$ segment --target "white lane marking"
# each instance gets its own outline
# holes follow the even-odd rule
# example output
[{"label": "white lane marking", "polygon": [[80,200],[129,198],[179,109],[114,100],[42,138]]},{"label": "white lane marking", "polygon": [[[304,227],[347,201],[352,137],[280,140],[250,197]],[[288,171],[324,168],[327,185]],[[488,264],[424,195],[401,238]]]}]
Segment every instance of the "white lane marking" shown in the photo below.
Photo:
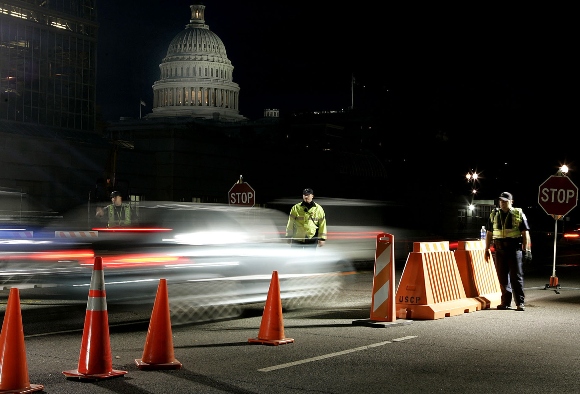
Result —
[{"label": "white lane marking", "polygon": [[393,339],[392,342],[397,342],[404,341],[404,340],[416,338],[418,336],[405,336],[407,337],[396,338],[398,339]]},{"label": "white lane marking", "polygon": [[334,357],[343,355],[359,351],[367,350],[376,347],[382,346],[394,342],[398,342],[409,339],[415,338],[418,336],[408,336],[406,337],[398,338],[391,341],[386,341],[364,346],[359,347],[342,351],[319,356],[288,363],[282,364],[260,369],[257,371],[264,372],[268,372],[280,369],[291,367],[302,364]]}]

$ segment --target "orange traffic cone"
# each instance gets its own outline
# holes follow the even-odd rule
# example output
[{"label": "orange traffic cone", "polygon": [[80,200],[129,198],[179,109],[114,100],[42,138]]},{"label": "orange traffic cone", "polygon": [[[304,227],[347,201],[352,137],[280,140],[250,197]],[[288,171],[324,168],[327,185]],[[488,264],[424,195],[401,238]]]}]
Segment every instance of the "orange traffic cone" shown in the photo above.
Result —
[{"label": "orange traffic cone", "polygon": [[291,338],[284,338],[284,330],[280,292],[279,280],[277,271],[273,271],[273,273],[265,305],[258,336],[257,338],[249,339],[248,342],[253,343],[258,343],[268,345],[277,345],[291,343],[295,340]]},{"label": "orange traffic cone", "polygon": [[24,338],[20,305],[19,290],[11,287],[7,306],[0,336],[0,351],[1,355],[0,364],[0,393],[27,393],[44,390],[44,385],[29,384],[29,380]]},{"label": "orange traffic cone", "polygon": [[78,366],[77,370],[62,371],[67,378],[75,378],[92,380],[109,378],[124,375],[128,371],[112,370],[112,357],[110,345],[108,317],[103,269],[101,257],[95,257],[89,292],[81,347]]},{"label": "orange traffic cone", "polygon": [[144,351],[141,359],[135,359],[136,366],[142,370],[179,369],[183,366],[179,361],[175,359],[174,354],[167,287],[166,279],[161,279],[158,288],[149,325]]}]

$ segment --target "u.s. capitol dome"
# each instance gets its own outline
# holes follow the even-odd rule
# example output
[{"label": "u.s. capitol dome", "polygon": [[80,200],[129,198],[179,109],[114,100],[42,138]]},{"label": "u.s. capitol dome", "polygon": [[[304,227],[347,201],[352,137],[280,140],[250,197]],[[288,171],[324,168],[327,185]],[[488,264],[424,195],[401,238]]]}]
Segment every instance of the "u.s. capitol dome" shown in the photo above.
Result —
[{"label": "u.s. capitol dome", "polygon": [[225,47],[222,41],[205,23],[205,6],[200,4],[191,5],[191,18],[185,29],[174,37],[170,43],[167,52],[160,65],[160,79],[153,84],[154,99],[152,112],[145,117],[150,118],[187,117],[210,119],[217,119],[225,121],[239,121],[247,118],[239,114],[239,85],[233,81],[233,66],[227,55]]}]

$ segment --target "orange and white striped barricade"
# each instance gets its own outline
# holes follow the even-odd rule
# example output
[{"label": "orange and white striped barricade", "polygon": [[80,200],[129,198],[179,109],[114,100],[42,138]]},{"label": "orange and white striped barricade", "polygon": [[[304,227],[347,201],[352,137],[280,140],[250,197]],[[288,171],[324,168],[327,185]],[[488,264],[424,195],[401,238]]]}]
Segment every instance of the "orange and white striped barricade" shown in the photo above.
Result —
[{"label": "orange and white striped barricade", "polygon": [[98,236],[98,231],[55,231],[55,235],[54,233],[55,238],[97,238]]},{"label": "orange and white striped barricade", "polygon": [[0,238],[7,238],[12,239],[14,238],[19,239],[23,239],[21,238],[27,239],[34,238],[34,233],[33,231],[19,230],[0,230]]},{"label": "orange and white striped barricade", "polygon": [[493,258],[491,255],[488,261],[485,260],[485,241],[481,240],[473,241],[459,241],[455,256],[467,298],[475,298],[480,304],[480,309],[488,309],[494,306],[501,304],[501,290]]},{"label": "orange and white striped barricade", "polygon": [[478,301],[467,298],[465,292],[454,253],[449,250],[449,241],[442,241],[438,242],[414,242],[413,251],[409,255],[401,277],[397,291],[396,299],[397,317],[411,319],[437,319],[476,311],[480,305]]},{"label": "orange and white striped barricade", "polygon": [[395,270],[394,247],[394,235],[385,233],[378,233],[376,240],[376,246],[373,285],[371,308],[370,319],[358,320],[352,322],[353,325],[363,325],[377,327],[381,327],[412,323],[408,320],[397,322],[397,317],[395,313]]}]

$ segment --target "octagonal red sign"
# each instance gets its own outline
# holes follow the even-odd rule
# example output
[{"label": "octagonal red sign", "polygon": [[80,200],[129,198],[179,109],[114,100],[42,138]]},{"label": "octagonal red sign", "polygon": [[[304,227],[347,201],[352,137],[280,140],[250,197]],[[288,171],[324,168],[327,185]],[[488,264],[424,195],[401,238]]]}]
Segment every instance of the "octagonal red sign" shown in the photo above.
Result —
[{"label": "octagonal red sign", "polygon": [[235,183],[229,191],[228,196],[229,205],[233,205],[253,207],[255,204],[255,190],[247,183],[244,182],[240,183]]},{"label": "octagonal red sign", "polygon": [[547,214],[554,215],[563,216],[569,213],[572,209],[576,207],[578,198],[578,188],[567,176],[550,176],[547,180],[542,183],[539,187],[538,203],[544,210]]}]

